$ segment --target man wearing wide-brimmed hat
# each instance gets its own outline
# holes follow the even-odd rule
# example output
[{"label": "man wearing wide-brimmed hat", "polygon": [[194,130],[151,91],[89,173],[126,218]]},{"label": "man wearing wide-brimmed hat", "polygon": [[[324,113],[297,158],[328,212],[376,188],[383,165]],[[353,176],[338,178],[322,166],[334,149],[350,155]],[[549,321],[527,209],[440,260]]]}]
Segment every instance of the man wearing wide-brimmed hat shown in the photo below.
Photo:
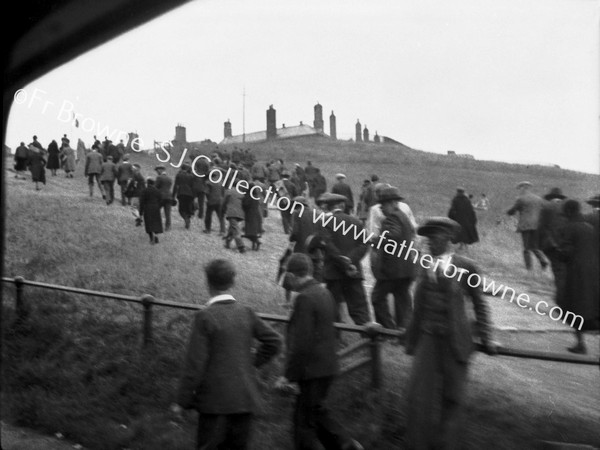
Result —
[{"label": "man wearing wide-brimmed hat", "polygon": [[[460,448],[461,419],[466,392],[468,366],[473,347],[471,323],[466,311],[466,297],[470,297],[473,305],[480,339],[488,355],[497,353],[497,346],[492,340],[489,308],[481,293],[479,271],[472,260],[451,253],[451,240],[459,229],[458,223],[446,217],[434,217],[429,219],[418,229],[418,234],[427,237],[430,254],[435,263],[422,271],[415,292],[414,301],[415,309],[413,319],[407,331],[406,342],[406,352],[414,357],[408,392],[407,448],[421,449],[436,448]],[[441,414],[437,414],[439,407],[441,403]],[[437,428],[441,432],[433,433]]]},{"label": "man wearing wide-brimmed hat", "polygon": [[354,207],[353,193],[349,185],[345,183],[346,177],[343,173],[339,173],[335,176],[337,183],[333,185],[331,189],[331,193],[342,195],[347,199],[345,206],[344,212],[351,215]]},{"label": "man wearing wide-brimmed hat", "polygon": [[562,207],[566,197],[559,187],[554,187],[543,197],[546,201],[541,210],[538,227],[539,241],[540,248],[544,253],[548,259],[554,276],[556,290],[555,299],[560,298],[564,289],[566,271],[566,267],[565,263],[560,256],[558,250],[561,238],[561,231],[567,223],[566,217],[562,214]]},{"label": "man wearing wide-brimmed hat", "polygon": [[[318,198],[317,202],[330,218],[317,223],[317,231],[315,237],[308,246],[307,250],[311,252],[318,248],[322,249],[324,253],[323,278],[338,304],[346,302],[349,314],[356,325],[363,325],[370,320],[364,287],[362,283],[363,277],[361,262],[367,251],[367,244],[361,239],[354,239],[363,231],[363,226],[359,219],[344,212],[346,200],[345,196],[333,193],[325,193]],[[343,229],[349,231],[344,234]],[[338,321],[340,316],[338,311]]]},{"label": "man wearing wide-brimmed hat", "polygon": [[[415,273],[415,266],[411,260],[398,257],[392,249],[403,242],[407,244],[414,239],[414,230],[408,218],[398,207],[398,202],[403,199],[397,188],[389,187],[382,190],[378,197],[385,218],[382,223],[381,230],[381,235],[385,237],[384,244],[372,249],[371,266],[376,282],[371,295],[371,300],[373,307],[376,321],[386,328],[405,328],[408,324],[412,315],[412,300],[410,295],[409,288]],[[395,319],[391,317],[387,299],[388,294],[393,294],[394,301]]]},{"label": "man wearing wide-brimmed hat", "polygon": [[535,255],[544,269],[548,266],[548,262],[539,248],[539,237],[538,230],[540,213],[544,203],[543,199],[531,191],[532,184],[528,181],[523,181],[517,184],[519,195],[515,203],[507,212],[508,215],[513,215],[518,212],[519,216],[517,231],[522,234],[524,262],[527,270],[532,270],[531,252]]}]

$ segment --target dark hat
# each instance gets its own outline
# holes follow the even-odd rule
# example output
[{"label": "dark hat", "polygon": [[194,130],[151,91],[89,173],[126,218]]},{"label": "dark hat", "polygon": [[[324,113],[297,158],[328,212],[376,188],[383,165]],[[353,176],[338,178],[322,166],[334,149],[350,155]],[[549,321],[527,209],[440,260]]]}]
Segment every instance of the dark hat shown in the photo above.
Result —
[{"label": "dark hat", "polygon": [[598,194],[592,197],[585,201],[590,205],[596,207],[600,206],[600,194]]},{"label": "dark hat", "polygon": [[155,171],[162,171],[160,170],[164,171],[166,170],[165,166],[159,165],[154,168]]},{"label": "dark hat", "polygon": [[544,199],[548,200],[559,199],[565,199],[566,197],[567,196],[563,195],[561,189],[557,187],[553,187],[549,192],[549,193],[544,196]]},{"label": "dark hat", "polygon": [[284,170],[281,174],[282,177],[289,178],[290,176],[290,172],[286,170]]},{"label": "dark hat", "polygon": [[348,200],[345,196],[338,194],[327,192],[321,195],[320,195],[316,202],[318,204],[330,204],[342,202],[347,202]]},{"label": "dark hat", "polygon": [[309,256],[303,253],[293,253],[289,259],[286,268],[287,272],[290,272],[301,276],[305,276],[312,273],[312,262]]},{"label": "dark hat", "polygon": [[450,236],[454,236],[460,229],[460,225],[453,220],[446,217],[440,217],[431,217],[426,220],[424,224],[419,227],[417,233],[423,236],[429,236],[433,232],[439,230],[443,230],[447,232]]},{"label": "dark hat", "polygon": [[371,181],[374,182],[380,181],[379,180],[379,179],[378,175],[374,174],[371,177]]},{"label": "dark hat", "polygon": [[397,188],[393,187],[386,187],[380,191],[377,197],[378,197],[378,202],[381,203],[388,201],[396,200],[397,201],[403,200],[403,198],[400,194]]}]

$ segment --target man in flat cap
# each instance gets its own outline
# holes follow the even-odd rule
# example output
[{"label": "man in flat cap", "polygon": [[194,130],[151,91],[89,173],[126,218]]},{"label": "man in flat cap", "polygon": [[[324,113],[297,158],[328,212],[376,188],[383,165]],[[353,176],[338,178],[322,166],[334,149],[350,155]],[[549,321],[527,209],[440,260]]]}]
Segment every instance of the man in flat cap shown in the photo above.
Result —
[{"label": "man in flat cap", "polygon": [[331,193],[341,195],[347,198],[344,211],[347,214],[352,214],[354,206],[353,194],[351,189],[349,185],[345,183],[346,177],[343,173],[338,173],[336,176],[337,183],[333,185],[331,189]]},{"label": "man in flat cap", "polygon": [[[344,212],[347,199],[341,195],[333,193],[326,193],[317,199],[317,204],[321,206],[327,217],[331,216],[330,220],[325,219],[317,224],[318,228],[315,238],[308,247],[308,251],[313,251],[317,248],[321,248],[324,254],[323,279],[338,304],[346,302],[349,314],[356,325],[363,325],[369,321],[369,314],[364,287],[362,283],[363,277],[361,262],[367,251],[367,244],[361,239],[354,239],[363,231],[363,226],[359,219]],[[349,230],[354,229],[354,231],[344,233],[342,229]],[[338,310],[338,321],[340,316]]]},{"label": "man in flat cap", "polygon": [[517,232],[521,233],[523,244],[523,252],[526,269],[529,271],[533,270],[531,256],[531,252],[535,255],[539,261],[543,270],[548,266],[548,262],[539,248],[539,235],[538,230],[540,213],[544,203],[543,199],[531,191],[532,184],[526,180],[517,184],[519,194],[514,205],[507,211],[508,216],[519,212],[519,218],[517,228]]},{"label": "man in flat cap", "polygon": [[[410,321],[412,313],[412,302],[409,290],[410,285],[414,277],[415,267],[412,260],[398,257],[394,251],[389,251],[391,247],[404,242],[408,243],[414,239],[414,230],[408,218],[398,207],[398,203],[402,198],[397,189],[393,187],[382,189],[379,195],[379,202],[385,218],[382,223],[381,230],[381,235],[385,237],[385,244],[372,249],[371,265],[376,282],[371,295],[371,300],[375,315],[375,320],[384,327],[392,329],[406,327]],[[391,317],[387,299],[388,294],[393,294],[394,300],[395,320]]]},{"label": "man in flat cap", "polygon": [[173,185],[173,181],[166,173],[166,168],[162,165],[154,167],[157,174],[155,185],[156,189],[161,193],[161,207],[164,211],[165,219],[165,231],[169,231],[171,226],[171,219],[172,197],[171,191]]},{"label": "man in flat cap", "polygon": [[[487,353],[491,355],[498,353],[496,345],[492,340],[489,308],[481,293],[479,271],[472,260],[451,253],[451,240],[460,227],[456,222],[446,217],[435,217],[428,220],[418,230],[418,234],[427,237],[431,260],[420,259],[424,268],[428,262],[429,268],[421,271],[414,297],[415,309],[413,319],[407,331],[406,352],[414,357],[408,392],[407,448],[416,449],[442,448],[447,449],[460,448],[460,426],[467,381],[468,363],[474,347],[470,321],[466,311],[466,296],[473,302],[478,334]],[[441,402],[441,414],[436,414],[437,410]],[[441,399],[437,388],[441,387]],[[438,429],[439,433],[431,432]]]},{"label": "man in flat cap", "polygon": [[297,397],[293,416],[294,430],[294,449],[305,449],[335,448],[351,450],[358,450],[363,448],[358,442],[351,438],[342,425],[332,417],[325,403],[331,385],[339,371],[336,332],[334,325],[337,313],[336,303],[330,292],[311,276],[313,270],[310,258],[302,253],[293,253],[287,264],[287,276],[291,288],[298,293],[288,326],[286,344],[287,350],[285,376],[287,380],[298,383],[300,392]]}]

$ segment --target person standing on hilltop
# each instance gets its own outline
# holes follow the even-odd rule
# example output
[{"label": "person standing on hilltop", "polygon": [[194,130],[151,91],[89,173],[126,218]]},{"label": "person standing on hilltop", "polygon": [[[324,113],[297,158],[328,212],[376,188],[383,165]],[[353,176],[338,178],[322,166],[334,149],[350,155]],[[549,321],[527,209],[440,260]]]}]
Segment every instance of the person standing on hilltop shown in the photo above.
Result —
[{"label": "person standing on hilltop", "polygon": [[548,262],[544,255],[539,248],[539,236],[538,229],[540,213],[544,203],[543,199],[531,191],[532,184],[528,181],[524,181],[517,184],[519,195],[515,203],[506,213],[511,216],[519,212],[519,217],[517,227],[517,232],[521,233],[523,244],[523,252],[526,269],[529,271],[533,269],[532,265],[531,252],[538,258],[543,271],[548,266]]},{"label": "person standing on hilltop", "polygon": [[354,203],[353,194],[350,186],[345,183],[346,177],[343,173],[338,173],[336,176],[337,183],[333,185],[331,189],[331,193],[341,195],[347,198],[344,212],[347,214],[352,214],[354,207]]},{"label": "person standing on hilltop", "polygon": [[465,194],[465,189],[462,187],[457,187],[456,194],[452,201],[448,214],[449,218],[457,222],[461,228],[453,242],[454,243],[459,243],[459,247],[462,248],[479,241],[478,233],[476,228],[477,218],[472,203]]}]

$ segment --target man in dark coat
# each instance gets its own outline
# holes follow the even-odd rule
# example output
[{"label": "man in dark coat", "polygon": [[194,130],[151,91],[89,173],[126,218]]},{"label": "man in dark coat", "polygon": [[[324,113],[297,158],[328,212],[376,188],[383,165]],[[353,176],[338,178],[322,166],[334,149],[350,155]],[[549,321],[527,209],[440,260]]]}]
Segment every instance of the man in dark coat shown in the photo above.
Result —
[{"label": "man in dark coat", "polygon": [[35,189],[40,191],[39,182],[46,184],[46,176],[45,172],[46,160],[44,157],[44,152],[38,147],[31,144],[29,148],[27,164],[32,176],[32,180],[35,184]]},{"label": "man in dark coat", "polygon": [[[481,293],[476,281],[466,276],[480,273],[472,260],[450,253],[450,241],[459,228],[459,224],[445,217],[429,218],[418,230],[418,234],[427,237],[431,256],[439,261],[421,273],[415,292],[415,312],[406,336],[406,353],[414,357],[408,389],[407,434],[407,448],[416,449],[442,448],[447,449],[460,448],[461,422],[466,390],[468,366],[473,347],[471,323],[466,310],[466,297],[470,297],[473,304],[479,336],[488,354],[497,354],[497,346],[492,340],[489,308]],[[456,273],[464,273],[459,278]]]},{"label": "man in dark coat", "polygon": [[293,290],[298,292],[288,326],[286,344],[287,351],[285,377],[290,381],[298,383],[300,392],[297,397],[293,416],[294,430],[294,448],[298,450],[323,448],[362,449],[361,445],[349,436],[348,432],[331,415],[325,403],[329,389],[338,372],[337,342],[334,324],[336,316],[336,304],[330,292],[311,276],[313,269],[309,256],[301,253],[293,253],[287,264],[287,277]]},{"label": "man in dark coat", "polygon": [[477,218],[472,204],[468,197],[465,194],[465,189],[462,187],[458,187],[456,194],[452,201],[448,214],[449,218],[459,223],[461,228],[453,243],[460,243],[461,248],[467,245],[475,243],[479,241],[478,233],[476,228]]},{"label": "man in dark coat", "polygon": [[225,233],[225,222],[222,205],[224,194],[224,187],[219,183],[212,182],[209,178],[206,183],[206,192],[207,204],[205,217],[204,221],[205,225],[204,233],[211,233],[212,229],[212,219],[213,213],[216,213],[219,223],[219,234],[222,235]]},{"label": "man in dark coat", "polygon": [[260,201],[260,197],[256,198],[256,196],[251,195],[251,191],[255,186],[255,182],[250,182],[248,190],[244,195],[242,202],[242,207],[244,211],[244,233],[242,237],[249,239],[252,244],[252,250],[259,251],[261,243],[260,239],[262,232],[263,225]]},{"label": "man in dark coat", "polygon": [[104,193],[106,197],[106,202],[109,206],[114,200],[114,183],[117,177],[117,171],[116,166],[113,161],[112,156],[108,155],[106,161],[102,164],[99,178],[102,185]]},{"label": "man in dark coat", "polygon": [[[265,364],[279,352],[281,347],[281,337],[249,308],[238,301],[230,294],[235,280],[235,269],[230,261],[221,259],[211,261],[205,269],[210,298],[205,308],[196,313],[185,359],[176,405],[172,405],[172,409],[176,414],[181,413],[181,408],[193,408],[199,412],[198,420],[197,449],[246,449],[249,445],[252,420],[260,405],[260,394],[256,377],[256,368]],[[255,339],[260,345],[253,351]]]},{"label": "man in dark coat", "polygon": [[187,164],[182,164],[180,171],[176,175],[173,189],[172,198],[177,198],[179,213],[184,220],[185,225],[185,229],[190,229],[191,219],[194,213],[193,204],[194,195],[193,190],[194,178],[196,178],[191,172],[191,167]]},{"label": "man in dark coat", "polygon": [[141,166],[138,164],[133,164],[133,176],[129,181],[128,185],[126,189],[126,195],[128,199],[128,203],[133,205],[135,207],[139,207],[139,200],[144,189],[146,183],[144,178],[141,172]]},{"label": "man in dark coat", "polygon": [[574,200],[565,200],[563,207],[563,213],[567,219],[567,223],[562,231],[562,239],[558,250],[566,264],[566,279],[562,298],[558,298],[557,304],[562,308],[563,313],[570,312],[578,316],[580,320],[576,317],[571,321],[577,341],[575,346],[568,348],[570,352],[582,354],[587,352],[583,334],[584,330],[598,330],[600,323],[598,256],[598,248],[594,246],[598,238],[594,233],[593,226],[586,222],[581,214],[579,201]]},{"label": "man in dark coat", "polygon": [[84,173],[88,178],[88,182],[90,197],[94,196],[93,195],[94,189],[94,179],[97,184],[103,199],[105,199],[105,196],[102,185],[100,181],[100,174],[102,171],[102,167],[104,160],[103,156],[98,152],[98,143],[96,142],[92,147],[92,151],[86,155],[86,159]]},{"label": "man in dark coat", "polygon": [[[379,246],[371,260],[372,267],[376,282],[371,295],[371,299],[375,315],[375,320],[386,328],[405,328],[410,321],[412,313],[412,301],[409,290],[410,285],[414,277],[415,267],[412,260],[398,257],[395,253],[396,245],[404,242],[408,245],[414,238],[413,229],[407,216],[398,208],[398,202],[403,199],[395,187],[382,189],[379,196],[379,202],[385,217],[381,229],[382,236],[386,238],[385,245]],[[387,296],[391,293],[394,297],[395,321],[391,316],[388,305]]]},{"label": "man in dark coat", "polygon": [[123,207],[129,203],[129,199],[127,198],[126,193],[127,186],[134,173],[133,166],[129,160],[129,155],[123,155],[122,161],[117,165],[117,178],[121,193],[121,200]]},{"label": "man in dark coat", "polygon": [[[295,184],[290,179],[290,173],[285,169],[282,174],[282,181],[277,183],[277,193],[280,197],[284,197],[290,200],[290,208],[280,209],[280,211],[283,229],[285,234],[289,234],[291,231],[291,221],[293,212],[291,209],[292,199],[300,194]],[[284,201],[281,206],[285,206]]]},{"label": "man in dark coat", "polygon": [[562,298],[565,282],[566,270],[566,266],[560,255],[558,249],[561,238],[561,232],[568,221],[562,212],[562,207],[566,196],[562,192],[560,188],[552,188],[549,193],[544,196],[545,202],[540,212],[540,217],[538,225],[539,246],[549,261],[554,277],[556,294],[555,299]]},{"label": "man in dark coat", "polygon": [[163,166],[156,166],[154,170],[158,173],[156,180],[156,187],[161,194],[161,207],[164,211],[165,219],[165,231],[169,231],[171,226],[171,210],[173,203],[173,199],[171,194],[171,190],[173,185],[173,181],[166,173],[166,168]]},{"label": "man in dark coat", "polygon": [[[324,252],[323,278],[336,301],[340,307],[342,302],[346,302],[349,314],[356,325],[362,325],[370,321],[369,312],[363,282],[363,274],[361,262],[367,251],[367,244],[361,239],[355,239],[354,235],[359,233],[364,229],[359,219],[344,213],[346,198],[338,194],[325,193],[318,200],[328,215],[332,216],[326,225],[318,224],[317,238],[312,240],[308,250],[312,251],[316,248],[321,248]],[[342,228],[355,228],[355,232],[343,233]],[[338,229],[333,231],[337,223]],[[339,226],[343,222],[345,226]]]},{"label": "man in dark coat", "polygon": [[527,270],[532,270],[531,252],[535,255],[539,261],[543,270],[548,266],[548,262],[539,248],[539,236],[538,232],[539,218],[544,201],[541,197],[531,192],[532,183],[525,181],[518,183],[517,188],[520,194],[515,203],[507,212],[508,215],[513,215],[518,212],[519,214],[519,219],[517,227],[517,232],[521,233],[523,244],[523,252],[525,264]]},{"label": "man in dark coat", "polygon": [[29,156],[29,151],[27,147],[23,141],[17,148],[15,152],[14,158],[15,164],[14,168],[16,173],[14,178],[19,178],[20,174],[22,179],[26,179],[23,173],[27,168],[27,164]]},{"label": "man in dark coat", "polygon": [[151,245],[159,242],[157,235],[163,233],[162,219],[160,211],[162,198],[161,193],[156,189],[154,180],[150,178],[147,181],[147,186],[141,193],[139,205],[139,212],[144,221],[145,229],[149,237]]},{"label": "man in dark coat", "polygon": [[314,177],[313,182],[309,189],[310,195],[313,199],[317,199],[323,194],[327,191],[327,182],[325,177],[321,173],[319,168],[315,168],[315,173]]},{"label": "man in dark coat", "polygon": [[354,207],[353,193],[349,185],[345,184],[346,177],[343,173],[339,173],[336,175],[337,183],[333,185],[331,189],[331,193],[338,194],[344,196],[347,200],[345,204],[345,208],[344,212],[347,214],[352,214]]}]

